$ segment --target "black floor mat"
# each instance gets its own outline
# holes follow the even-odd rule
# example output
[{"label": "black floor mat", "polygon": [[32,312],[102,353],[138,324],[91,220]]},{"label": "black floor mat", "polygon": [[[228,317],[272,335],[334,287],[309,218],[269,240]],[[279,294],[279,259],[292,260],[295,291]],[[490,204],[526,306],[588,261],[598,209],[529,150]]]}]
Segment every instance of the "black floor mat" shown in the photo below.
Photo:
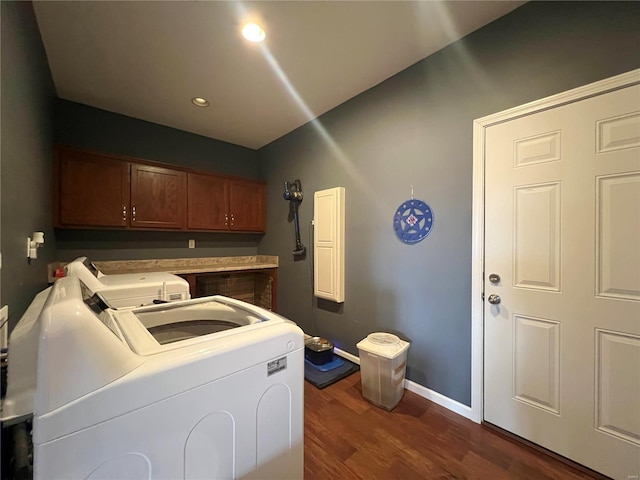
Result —
[{"label": "black floor mat", "polygon": [[308,362],[305,362],[305,380],[317,387],[317,388],[322,389],[356,372],[359,370],[359,366],[342,357],[344,364],[332,370],[326,371],[321,371]]}]

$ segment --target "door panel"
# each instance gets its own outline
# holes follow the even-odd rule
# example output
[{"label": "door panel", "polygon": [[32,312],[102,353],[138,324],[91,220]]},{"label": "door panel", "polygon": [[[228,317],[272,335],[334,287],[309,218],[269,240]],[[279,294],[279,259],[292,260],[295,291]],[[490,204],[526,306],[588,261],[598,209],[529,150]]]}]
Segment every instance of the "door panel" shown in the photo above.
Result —
[{"label": "door panel", "polygon": [[58,210],[54,216],[55,226],[79,226],[124,227],[128,225],[129,187],[129,167],[127,163],[114,160],[108,156],[60,147],[58,151],[57,164],[57,182],[56,187],[59,201]]},{"label": "door panel", "polygon": [[628,405],[637,405],[640,398],[640,376],[629,374],[625,366],[629,364],[640,365],[640,337],[601,330],[597,330],[597,397],[596,428],[601,431],[610,434],[640,446],[640,420],[634,412],[629,410]]},{"label": "door panel", "polygon": [[[640,89],[637,85],[490,126],[486,129],[485,210],[485,298],[499,294],[500,303],[485,303],[485,383],[484,416],[485,420],[614,478],[628,479],[640,472]],[[493,284],[487,279],[492,272],[500,275],[501,281]]]},{"label": "door panel", "polygon": [[541,185],[516,187],[514,191],[514,256],[513,260],[514,272],[514,283],[516,287],[560,291],[560,183],[550,183]]},{"label": "door panel", "polygon": [[514,398],[521,401],[557,414],[559,410],[559,350],[560,326],[559,322],[518,315],[514,315],[515,330],[514,335]]},{"label": "door panel", "polygon": [[180,229],[185,227],[186,209],[186,172],[146,165],[131,164],[131,227]]},{"label": "door panel", "polygon": [[188,228],[193,229],[218,230],[229,230],[229,180],[211,175],[188,173]]},{"label": "door panel", "polygon": [[237,231],[245,231],[264,232],[266,229],[266,185],[260,182],[256,182],[233,180],[230,184],[230,229]]},{"label": "door panel", "polygon": [[597,191],[596,195],[597,199],[597,295],[621,299],[640,300],[640,269],[629,268],[630,265],[640,265],[640,252],[634,246],[640,245],[640,232],[635,221],[627,221],[634,218],[640,222],[640,174],[625,174],[602,177],[598,177]]},{"label": "door panel", "polygon": [[640,114],[636,112],[629,114],[602,120],[597,122],[597,153],[603,153],[630,148],[636,148],[640,146],[640,137],[636,134],[640,128]]}]

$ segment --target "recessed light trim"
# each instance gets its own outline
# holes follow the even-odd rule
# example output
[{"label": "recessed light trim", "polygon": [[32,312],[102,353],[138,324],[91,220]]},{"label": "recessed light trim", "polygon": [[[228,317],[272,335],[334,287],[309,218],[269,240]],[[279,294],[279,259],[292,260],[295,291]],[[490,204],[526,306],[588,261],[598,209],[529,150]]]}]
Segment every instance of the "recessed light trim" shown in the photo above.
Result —
[{"label": "recessed light trim", "polygon": [[261,26],[253,22],[248,22],[242,29],[242,34],[244,38],[253,43],[257,43],[261,42],[265,39],[266,35],[265,31],[263,30]]},{"label": "recessed light trim", "polygon": [[195,97],[191,99],[191,102],[195,105],[199,107],[207,107],[209,106],[209,102],[205,98],[199,97]]}]

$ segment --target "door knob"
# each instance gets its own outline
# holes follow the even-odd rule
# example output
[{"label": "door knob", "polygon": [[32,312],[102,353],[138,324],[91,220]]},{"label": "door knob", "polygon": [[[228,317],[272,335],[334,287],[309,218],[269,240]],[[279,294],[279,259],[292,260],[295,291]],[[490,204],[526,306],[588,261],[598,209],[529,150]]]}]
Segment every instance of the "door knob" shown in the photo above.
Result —
[{"label": "door knob", "polygon": [[491,294],[488,298],[488,302],[495,305],[500,304],[501,300],[500,296],[495,294]]}]

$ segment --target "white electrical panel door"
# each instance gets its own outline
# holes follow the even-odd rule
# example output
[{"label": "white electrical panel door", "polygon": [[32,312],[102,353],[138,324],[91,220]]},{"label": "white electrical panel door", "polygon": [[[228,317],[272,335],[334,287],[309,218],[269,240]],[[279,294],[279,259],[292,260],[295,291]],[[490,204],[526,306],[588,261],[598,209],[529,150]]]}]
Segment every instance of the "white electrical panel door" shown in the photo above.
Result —
[{"label": "white electrical panel door", "polygon": [[314,296],[340,303],[344,302],[345,214],[345,190],[343,186],[330,189],[314,192]]}]

